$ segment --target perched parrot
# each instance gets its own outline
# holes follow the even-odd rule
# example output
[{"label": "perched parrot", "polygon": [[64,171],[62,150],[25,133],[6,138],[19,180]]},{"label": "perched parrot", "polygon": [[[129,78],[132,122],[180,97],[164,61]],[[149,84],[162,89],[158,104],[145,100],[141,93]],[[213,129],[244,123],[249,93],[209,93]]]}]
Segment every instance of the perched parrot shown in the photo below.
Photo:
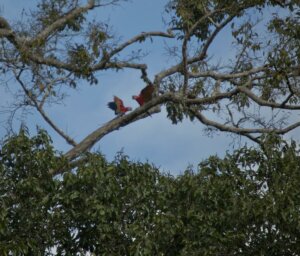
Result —
[{"label": "perched parrot", "polygon": [[154,90],[154,88],[153,84],[150,84],[148,85],[144,88],[143,88],[138,96],[132,96],[132,98],[136,100],[139,104],[141,106],[143,105],[152,99]]},{"label": "perched parrot", "polygon": [[122,115],[126,113],[127,111],[131,111],[133,109],[130,107],[125,107],[122,100],[116,96],[114,96],[114,100],[113,102],[109,102],[107,105],[108,107],[114,111],[115,111],[116,116],[117,115]]}]

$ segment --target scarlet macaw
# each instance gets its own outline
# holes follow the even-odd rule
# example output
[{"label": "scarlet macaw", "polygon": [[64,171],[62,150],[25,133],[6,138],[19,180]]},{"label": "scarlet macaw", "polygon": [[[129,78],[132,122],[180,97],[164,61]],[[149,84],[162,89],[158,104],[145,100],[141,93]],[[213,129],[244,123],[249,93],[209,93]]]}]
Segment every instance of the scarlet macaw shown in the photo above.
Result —
[{"label": "scarlet macaw", "polygon": [[114,111],[115,111],[115,115],[124,115],[127,111],[131,111],[133,109],[130,107],[125,107],[122,100],[116,96],[114,96],[114,100],[113,102],[109,102],[107,105],[108,107]]},{"label": "scarlet macaw", "polygon": [[151,100],[153,96],[154,88],[153,84],[150,84],[148,85],[144,88],[143,88],[138,96],[135,95],[131,97],[134,99],[138,102],[140,106],[144,105],[146,103]]}]

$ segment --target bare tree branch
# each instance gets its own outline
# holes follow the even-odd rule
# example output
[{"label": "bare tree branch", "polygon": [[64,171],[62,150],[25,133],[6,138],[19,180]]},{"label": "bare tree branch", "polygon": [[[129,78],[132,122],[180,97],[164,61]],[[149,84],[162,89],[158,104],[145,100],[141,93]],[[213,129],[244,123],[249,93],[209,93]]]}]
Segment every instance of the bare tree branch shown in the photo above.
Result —
[{"label": "bare tree branch", "polygon": [[239,91],[244,93],[255,102],[259,105],[262,106],[268,106],[268,107],[284,109],[298,110],[300,109],[300,105],[288,105],[280,103],[271,102],[264,100],[256,95],[250,90],[247,87],[243,86],[239,86],[238,89]]},{"label": "bare tree branch", "polygon": [[76,146],[69,151],[64,155],[70,162],[88,150],[103,137],[111,132],[129,124],[133,122],[148,111],[153,107],[160,104],[167,99],[171,95],[165,95],[156,98],[141,107],[138,108],[128,114],[114,119],[108,122],[91,133],[86,137]]},{"label": "bare tree branch", "polygon": [[20,71],[19,74],[15,74],[16,80],[18,81],[26,95],[31,101],[33,104],[33,105],[41,115],[44,119],[60,136],[65,139],[67,143],[75,147],[77,144],[73,139],[66,134],[54,124],[54,123],[48,116],[44,111],[43,109],[38,103],[32,93],[28,90],[23,82],[20,78],[22,71]]},{"label": "bare tree branch", "polygon": [[70,160],[77,158],[81,154],[87,151],[104,136],[111,132],[129,124],[137,120],[140,116],[144,115],[152,108],[165,102],[170,101],[178,103],[183,101],[187,104],[208,104],[214,101],[222,99],[229,98],[236,94],[239,91],[235,89],[233,91],[226,93],[221,93],[217,95],[212,97],[195,99],[182,98],[181,94],[169,93],[164,94],[156,97],[152,100],[143,106],[136,109],[130,113],[121,117],[118,117],[108,122],[104,125],[93,132],[85,138],[75,147],[65,154],[65,157]]},{"label": "bare tree branch", "polygon": [[190,72],[189,76],[192,78],[206,77],[210,77],[215,79],[216,80],[228,80],[245,77],[267,71],[269,69],[267,65],[264,65],[264,66],[253,68],[246,71],[233,73],[226,74],[224,73],[219,73],[212,71],[194,72]]},{"label": "bare tree branch", "polygon": [[[238,6],[234,3],[218,3],[214,6],[207,3],[199,3],[203,6],[185,5],[181,6],[184,10],[193,12],[186,17],[179,12],[175,13],[175,24],[179,23],[178,29],[183,37],[176,38],[170,31],[164,32],[158,31],[142,32],[120,43],[116,41],[104,27],[96,27],[103,23],[91,22],[95,27],[95,31],[86,23],[78,27],[80,31],[63,29],[73,21],[97,7],[116,3],[120,0],[95,1],[89,0],[84,4],[77,7],[78,1],[74,1],[72,6],[55,20],[51,20],[46,27],[37,20],[37,27],[45,27],[34,33],[12,27],[5,18],[0,17],[0,35],[2,46],[0,53],[1,71],[13,73],[29,101],[30,105],[34,107],[51,127],[73,147],[64,156],[73,164],[107,134],[147,116],[147,112],[158,113],[162,104],[167,104],[168,116],[181,121],[184,117],[195,118],[204,125],[223,131],[242,135],[259,144],[263,133],[283,134],[300,126],[299,122],[289,123],[286,117],[277,116],[267,119],[262,115],[251,112],[250,108],[268,107],[269,109],[288,110],[300,110],[298,87],[300,72],[298,56],[294,51],[292,41],[296,41],[294,31],[290,36],[277,34],[286,38],[275,43],[271,41],[267,43],[255,41],[257,33],[252,33],[253,23],[243,19],[246,10],[252,7],[261,7],[260,3],[247,1]],[[148,103],[123,116],[111,120],[88,135],[78,144],[55,125],[44,109],[44,104],[54,99],[60,100],[63,95],[60,90],[61,86],[51,86],[57,79],[63,79],[56,84],[69,86],[75,88],[81,79],[96,85],[98,71],[126,69],[139,70],[142,81],[148,84],[152,82],[148,75],[148,64],[140,60],[143,55],[135,52],[128,57],[124,57],[127,49],[153,37],[173,39],[177,51],[175,56],[180,58],[177,63],[154,74],[153,84],[157,89],[162,88]],[[216,64],[208,54],[210,47],[222,30],[230,23],[233,40],[243,46],[236,51],[236,66],[230,62]],[[212,111],[222,114],[221,121],[217,119],[211,120],[204,115],[204,111]],[[30,81],[31,86],[26,84],[21,78],[21,74],[26,67],[26,81]],[[47,90],[38,90],[39,81],[42,81]],[[198,43],[196,48],[191,47],[194,42]],[[237,23],[233,24],[235,18],[240,19]],[[61,171],[51,171],[55,175]]]},{"label": "bare tree branch", "polygon": [[[223,11],[221,10],[214,10],[204,15],[196,22],[193,25],[190,29],[185,32],[185,34],[182,46],[182,70],[184,78],[183,87],[182,91],[184,92],[182,93],[186,93],[188,85],[189,76],[188,67],[188,59],[187,52],[188,42],[196,29],[202,22],[209,18],[214,14]],[[227,24],[232,20],[234,16],[233,16],[225,22],[224,21],[223,26],[219,26],[212,34],[207,41],[207,42],[204,46],[202,51],[199,55],[199,61],[203,60],[206,56],[206,53],[209,46],[213,39],[223,27]]]},{"label": "bare tree branch", "polygon": [[[18,37],[11,29],[10,25],[4,18],[0,17],[0,37],[5,37],[9,39],[21,53],[25,55],[30,60],[37,64],[41,64],[54,67],[60,69],[64,69],[68,71],[73,72],[80,73],[82,69],[71,64],[52,57],[45,57],[36,53],[34,53],[29,49],[35,42],[39,42],[47,40],[52,33],[56,33],[58,29],[65,25],[69,20],[100,5],[95,5],[95,1],[89,1],[86,6],[80,7],[75,8],[61,17],[53,23],[47,27],[42,30],[38,35],[30,39],[26,38],[26,40],[22,37]],[[94,72],[99,70],[111,68],[124,68],[145,69],[145,66],[141,64],[136,64],[127,62],[117,61],[110,62],[110,59],[115,55],[123,50],[127,47],[137,42],[141,42],[150,37],[163,37],[172,38],[175,36],[170,33],[168,33],[157,31],[151,32],[143,32],[136,36],[128,40],[105,54],[100,62],[89,67],[90,72]]]},{"label": "bare tree branch", "polygon": [[[141,42],[145,40],[147,38],[149,38],[153,36],[158,37],[174,38],[174,36],[173,34],[157,31],[153,31],[151,32],[143,32],[137,35],[123,43],[111,51],[108,55],[110,57],[120,52],[126,48],[127,47],[137,42]],[[95,69],[97,67],[96,65]]]},{"label": "bare tree branch", "polygon": [[298,122],[292,125],[286,127],[282,129],[275,129],[269,128],[271,129],[265,128],[243,128],[232,126],[223,125],[223,124],[213,121],[207,118],[199,111],[198,112],[191,110],[197,119],[202,123],[206,125],[214,127],[221,131],[231,132],[232,133],[244,135],[249,134],[262,134],[271,133],[280,134],[284,134],[300,126],[300,122]]},{"label": "bare tree branch", "polygon": [[[168,101],[171,101],[175,103],[184,103],[187,105],[201,105],[210,104],[219,100],[230,98],[242,91],[239,87],[229,92],[221,93],[211,97],[191,99],[183,98],[181,94],[171,93],[166,93],[160,96],[158,96],[143,106],[126,115],[113,119],[97,129],[86,137],[80,143],[64,155],[70,161],[74,160],[93,146],[104,136],[116,130],[133,122],[142,115],[155,106],[162,104]],[[300,126],[300,121],[294,124],[281,129],[265,128],[242,128],[237,126],[229,126],[208,119],[200,112],[194,111],[191,107],[190,110],[197,119],[203,124],[214,127],[220,130],[239,134],[247,137],[255,142],[259,142],[258,138],[251,135],[252,134],[272,133],[273,132],[277,134],[283,134]]]},{"label": "bare tree branch", "polygon": [[207,51],[210,45],[219,32],[236,16],[233,15],[229,17],[219,26],[218,26],[210,36],[204,45],[204,46],[200,54],[194,57],[190,58],[187,57],[187,44],[192,34],[199,24],[212,15],[222,10],[218,10],[216,11],[210,12],[205,15],[198,20],[186,34],[184,40],[182,47],[182,63],[180,63],[163,71],[162,71],[156,75],[155,80],[155,84],[160,84],[160,83],[163,78],[179,72],[183,69],[184,79],[184,87],[183,85],[184,90],[182,91],[186,91],[187,84],[188,82],[188,78],[193,75],[192,73],[188,72],[187,65],[190,64],[196,63],[203,60],[206,56],[207,55]]}]

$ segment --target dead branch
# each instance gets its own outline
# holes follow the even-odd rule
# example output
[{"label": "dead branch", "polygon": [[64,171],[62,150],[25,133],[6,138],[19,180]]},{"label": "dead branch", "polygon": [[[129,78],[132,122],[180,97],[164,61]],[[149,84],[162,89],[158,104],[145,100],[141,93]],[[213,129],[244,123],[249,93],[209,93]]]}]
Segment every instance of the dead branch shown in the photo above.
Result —
[{"label": "dead branch", "polygon": [[42,107],[37,101],[33,94],[27,89],[25,85],[21,79],[22,70],[17,74],[15,74],[16,79],[21,86],[21,87],[28,98],[29,98],[33,105],[41,115],[46,122],[63,138],[65,139],[67,143],[74,147],[78,144],[70,137],[66,134],[56,125],[54,123],[48,116],[45,112]]}]

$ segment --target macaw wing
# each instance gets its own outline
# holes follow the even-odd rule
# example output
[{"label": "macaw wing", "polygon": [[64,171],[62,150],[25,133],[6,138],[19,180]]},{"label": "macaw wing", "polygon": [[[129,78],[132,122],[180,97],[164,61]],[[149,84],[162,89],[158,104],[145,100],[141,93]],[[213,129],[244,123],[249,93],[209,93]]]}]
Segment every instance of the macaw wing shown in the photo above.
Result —
[{"label": "macaw wing", "polygon": [[151,84],[142,89],[140,94],[144,100],[144,102],[147,102],[151,100],[153,95],[154,90],[154,86]]},{"label": "macaw wing", "polygon": [[122,108],[124,108],[123,101],[119,98],[116,96],[114,96],[114,101],[116,105],[118,111],[121,111]]},{"label": "macaw wing", "polygon": [[117,106],[115,102],[109,102],[107,105],[109,108],[115,111],[117,110]]}]

